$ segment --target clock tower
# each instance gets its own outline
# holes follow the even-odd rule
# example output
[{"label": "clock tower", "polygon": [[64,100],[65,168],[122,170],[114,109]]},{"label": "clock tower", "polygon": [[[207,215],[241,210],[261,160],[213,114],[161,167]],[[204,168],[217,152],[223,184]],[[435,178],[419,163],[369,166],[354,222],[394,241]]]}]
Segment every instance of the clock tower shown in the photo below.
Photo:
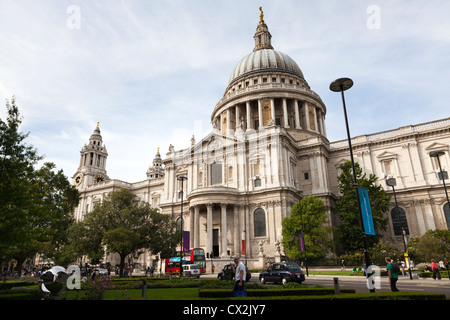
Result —
[{"label": "clock tower", "polygon": [[84,146],[80,152],[80,163],[77,171],[72,178],[73,178],[73,183],[79,188],[83,188],[95,184],[101,183],[109,179],[106,173],[106,161],[108,154],[106,148],[103,144],[102,137],[100,133],[99,123],[97,121],[97,125],[89,140],[89,144]]}]

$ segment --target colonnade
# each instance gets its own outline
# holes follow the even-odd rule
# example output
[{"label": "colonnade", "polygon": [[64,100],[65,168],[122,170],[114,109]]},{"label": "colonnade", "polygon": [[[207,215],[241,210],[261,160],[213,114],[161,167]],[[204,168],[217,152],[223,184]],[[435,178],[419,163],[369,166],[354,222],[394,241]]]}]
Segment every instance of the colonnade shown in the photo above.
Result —
[{"label": "colonnade", "polygon": [[258,200],[253,203],[243,205],[231,202],[227,203],[221,202],[214,203],[210,202],[192,205],[189,206],[189,218],[184,230],[190,231],[190,247],[193,248],[203,247],[207,253],[215,252],[215,257],[228,258],[234,255],[238,255],[248,257],[254,257],[258,254],[255,246],[259,241],[263,241],[268,252],[272,252],[275,247],[275,241],[281,239],[281,223],[282,219],[288,216],[294,202],[285,200],[277,201],[262,201]]},{"label": "colonnade", "polygon": [[[217,214],[217,208],[220,207],[220,216],[218,230],[220,233],[217,244],[219,250],[218,252],[220,257],[228,257],[236,254],[243,255],[245,252],[245,248],[242,248],[242,240],[246,240],[248,244],[248,232],[245,231],[250,222],[245,220],[244,211],[247,210],[246,206],[224,203],[207,203],[191,206],[190,209],[190,223],[189,227],[190,231],[190,247],[195,248],[200,247],[201,230],[200,215],[204,213],[204,209],[206,206],[206,242],[205,251],[209,253],[214,251],[214,245],[213,238],[214,230],[217,225],[214,221],[213,214]],[[228,219],[232,219],[233,223],[233,228],[230,232],[232,236],[232,248],[228,247],[228,242],[227,238],[228,230]]]},{"label": "colonnade", "polygon": [[302,129],[312,131],[326,136],[326,132],[324,120],[325,116],[325,112],[314,104],[296,99],[282,98],[264,98],[256,100],[251,100],[230,107],[219,114],[216,118],[216,127],[221,130],[223,134],[227,134],[239,128],[246,130],[252,129],[257,130],[261,127],[265,127],[273,125],[278,125],[288,129]]}]

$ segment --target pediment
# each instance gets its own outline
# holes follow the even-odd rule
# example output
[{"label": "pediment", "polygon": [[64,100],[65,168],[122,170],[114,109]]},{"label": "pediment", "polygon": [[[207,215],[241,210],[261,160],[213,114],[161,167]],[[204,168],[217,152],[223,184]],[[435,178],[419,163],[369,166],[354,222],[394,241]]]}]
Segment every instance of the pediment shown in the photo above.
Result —
[{"label": "pediment", "polygon": [[339,167],[345,163],[345,162],[349,161],[349,159],[341,158],[336,164],[335,162],[335,167],[337,168],[341,168]]},{"label": "pediment", "polygon": [[447,151],[449,149],[449,145],[442,144],[442,143],[435,142],[433,143],[424,149],[429,152],[436,151]]},{"label": "pediment", "polygon": [[379,155],[377,155],[377,157],[381,162],[381,160],[396,159],[398,154],[394,153],[387,151],[385,151]]}]

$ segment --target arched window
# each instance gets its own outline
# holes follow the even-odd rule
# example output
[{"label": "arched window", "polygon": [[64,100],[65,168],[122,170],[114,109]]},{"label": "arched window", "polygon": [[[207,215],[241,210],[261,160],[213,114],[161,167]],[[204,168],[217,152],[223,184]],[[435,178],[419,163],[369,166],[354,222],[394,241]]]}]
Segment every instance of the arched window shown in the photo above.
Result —
[{"label": "arched window", "polygon": [[446,203],[443,208],[444,209],[444,213],[447,224],[447,229],[450,230],[450,208],[449,203]]},{"label": "arched window", "polygon": [[402,234],[402,226],[405,231],[405,235],[409,235],[409,231],[405,210],[399,207],[398,209],[398,213],[397,214],[397,209],[395,206],[391,211],[391,216],[393,224],[394,232],[395,236],[401,236]]},{"label": "arched window", "polygon": [[184,221],[179,217],[176,221],[176,227],[177,231],[181,232],[182,222],[183,224],[183,229],[185,228],[184,223]]},{"label": "arched window", "polygon": [[266,225],[265,212],[263,209],[259,208],[255,210],[254,215],[254,236],[257,237],[261,237],[266,236]]}]

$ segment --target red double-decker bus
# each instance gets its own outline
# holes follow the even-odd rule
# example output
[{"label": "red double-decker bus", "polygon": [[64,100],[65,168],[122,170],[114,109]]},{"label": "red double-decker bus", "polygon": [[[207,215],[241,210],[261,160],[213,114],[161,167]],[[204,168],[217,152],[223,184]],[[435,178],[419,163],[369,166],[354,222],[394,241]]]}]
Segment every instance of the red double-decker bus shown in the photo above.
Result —
[{"label": "red double-decker bus", "polygon": [[[183,265],[190,264],[196,264],[200,266],[201,273],[206,273],[206,265],[205,254],[204,249],[200,248],[194,248],[189,250],[189,252],[183,252]],[[167,258],[165,260],[165,273],[169,273],[171,272],[175,274],[180,272],[180,251],[177,252],[175,257]]]}]

